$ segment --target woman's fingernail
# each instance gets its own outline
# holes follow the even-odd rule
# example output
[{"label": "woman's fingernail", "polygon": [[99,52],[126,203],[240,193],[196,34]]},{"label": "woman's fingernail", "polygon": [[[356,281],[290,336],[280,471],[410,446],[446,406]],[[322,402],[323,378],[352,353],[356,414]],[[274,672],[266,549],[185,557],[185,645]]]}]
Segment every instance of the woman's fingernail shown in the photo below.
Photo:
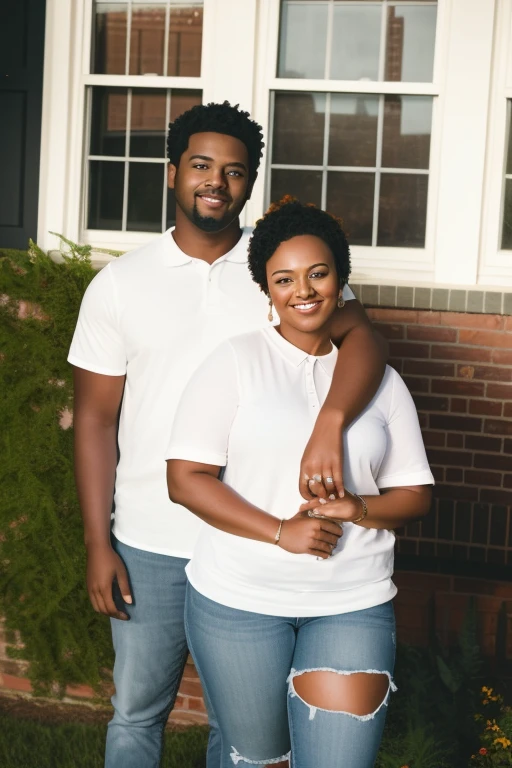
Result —
[{"label": "woman's fingernail", "polygon": [[309,481],[310,477],[309,479],[309,475],[305,474],[304,475],[304,479],[307,481]]},{"label": "woman's fingernail", "polygon": [[343,498],[345,494],[344,495],[344,490],[343,490],[339,492],[339,498]]},{"label": "woman's fingernail", "polygon": [[321,482],[322,480],[322,476],[318,474],[315,474],[313,477],[313,479],[317,482]]},{"label": "woman's fingernail", "polygon": [[319,503],[321,504],[325,504],[328,502],[323,498],[319,498]]},{"label": "woman's fingernail", "polygon": [[336,498],[337,497],[333,494],[330,494],[329,497],[330,500],[335,500]]}]

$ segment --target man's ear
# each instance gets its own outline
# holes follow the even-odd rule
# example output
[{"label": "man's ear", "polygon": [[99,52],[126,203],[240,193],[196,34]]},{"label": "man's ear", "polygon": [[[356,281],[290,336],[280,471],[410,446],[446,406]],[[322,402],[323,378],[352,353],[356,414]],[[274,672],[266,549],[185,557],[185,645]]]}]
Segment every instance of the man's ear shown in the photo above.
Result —
[{"label": "man's ear", "polygon": [[176,166],[171,163],[169,163],[168,168],[168,187],[172,189],[174,189],[175,183],[175,178],[177,171],[177,170]]}]

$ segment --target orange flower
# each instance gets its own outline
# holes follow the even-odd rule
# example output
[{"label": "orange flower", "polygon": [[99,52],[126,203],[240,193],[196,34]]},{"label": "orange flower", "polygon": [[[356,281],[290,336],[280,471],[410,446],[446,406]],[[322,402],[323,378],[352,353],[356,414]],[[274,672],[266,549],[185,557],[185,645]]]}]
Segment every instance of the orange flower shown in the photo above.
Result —
[{"label": "orange flower", "polygon": [[486,755],[487,753],[487,749],[483,747],[479,749],[479,754],[482,755]]}]

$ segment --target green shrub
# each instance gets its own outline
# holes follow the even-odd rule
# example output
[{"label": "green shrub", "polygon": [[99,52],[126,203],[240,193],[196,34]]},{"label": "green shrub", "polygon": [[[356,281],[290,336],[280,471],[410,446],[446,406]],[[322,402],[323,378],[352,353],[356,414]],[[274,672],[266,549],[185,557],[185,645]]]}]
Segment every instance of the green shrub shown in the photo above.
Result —
[{"label": "green shrub", "polygon": [[29,252],[0,251],[0,388],[2,399],[0,419],[0,614],[5,616],[8,629],[20,631],[24,645],[18,655],[30,662],[30,677],[37,691],[62,691],[68,683],[100,684],[101,670],[111,665],[111,650],[108,622],[91,611],[85,587],[84,573],[85,563],[81,520],[74,486],[72,456],[72,429],[63,430],[58,423],[62,410],[71,407],[72,388],[71,369],[66,359],[82,296],[94,273],[87,253],[74,253],[61,264],[56,264],[31,242]]}]

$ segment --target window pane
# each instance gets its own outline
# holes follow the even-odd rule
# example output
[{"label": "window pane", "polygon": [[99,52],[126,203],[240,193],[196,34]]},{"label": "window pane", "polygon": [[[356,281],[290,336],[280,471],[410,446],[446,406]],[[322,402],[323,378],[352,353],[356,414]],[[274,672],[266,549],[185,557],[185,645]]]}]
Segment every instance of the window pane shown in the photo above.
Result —
[{"label": "window pane", "polygon": [[202,2],[190,2],[185,5],[171,5],[169,33],[167,75],[172,76],[201,76],[201,62],[203,19],[203,9]]},{"label": "window pane", "polygon": [[93,72],[99,74],[125,74],[126,66],[127,24],[127,18],[128,2],[104,2],[95,3],[95,25],[94,58]]},{"label": "window pane", "polygon": [[351,245],[372,245],[372,235],[375,174],[369,173],[329,172],[327,187],[327,202],[326,207],[329,212],[342,218],[344,230]]},{"label": "window pane", "polygon": [[328,164],[340,166],[360,166],[375,167],[376,161],[377,127],[379,103],[379,97],[360,94],[332,94],[330,102],[330,122]]},{"label": "window pane", "polygon": [[325,55],[327,40],[328,2],[294,2],[294,0],[283,0],[281,7],[280,37],[277,76],[291,78],[325,78]]},{"label": "window pane", "polygon": [[280,93],[275,95],[274,114],[274,127],[272,157],[272,162],[285,164],[308,165],[321,165],[323,161],[323,150],[326,98],[325,94],[303,93]]},{"label": "window pane", "polygon": [[125,156],[125,150],[127,109],[127,88],[93,87],[92,96],[91,141],[90,154],[95,155],[118,156]]},{"label": "window pane", "polygon": [[122,230],[123,191],[124,175],[124,162],[114,161],[93,161],[89,165],[89,182],[88,229]]},{"label": "window pane", "polygon": [[172,123],[179,115],[197,105],[202,104],[202,91],[196,90],[177,90],[173,89],[171,92],[171,102],[170,119]]},{"label": "window pane", "polygon": [[510,123],[511,105],[512,105],[510,99],[507,104],[508,110],[508,142],[506,164],[506,175],[512,175],[512,132]]},{"label": "window pane", "polygon": [[302,203],[313,203],[320,207],[321,205],[321,197],[322,175],[321,171],[310,171],[273,169],[271,177],[271,202],[277,202],[285,195],[291,195],[298,198]]},{"label": "window pane", "polygon": [[334,5],[331,69],[330,78],[335,79],[355,80],[364,79],[378,80],[381,20],[382,13],[381,4],[353,5],[348,3]]},{"label": "window pane", "polygon": [[137,3],[132,5],[129,73],[135,75],[143,75],[150,74],[163,75],[164,38],[165,30],[165,3]]},{"label": "window pane", "polygon": [[505,191],[503,213],[503,227],[501,249],[512,250],[512,179],[506,179],[505,184]]},{"label": "window pane", "polygon": [[176,206],[174,190],[167,188],[167,201],[166,224],[166,230],[175,225],[176,219]]},{"label": "window pane", "polygon": [[437,9],[437,5],[427,5],[423,7],[418,5],[402,5],[388,7],[386,63],[385,79],[393,81],[431,82],[433,78],[433,70]]},{"label": "window pane", "polygon": [[151,157],[158,158],[165,157],[166,149],[166,90],[152,90],[134,89],[132,94],[131,115],[130,156],[135,157]]},{"label": "window pane", "polygon": [[386,96],[384,104],[384,115],[382,161],[382,166],[392,168],[429,169],[430,142],[432,115],[432,98],[420,96]]},{"label": "window pane", "polygon": [[425,243],[426,215],[428,186],[428,175],[402,174],[386,174],[381,174],[380,189],[379,220],[377,240],[377,246],[410,247],[424,248]]},{"label": "window pane", "polygon": [[164,174],[166,167],[164,163],[130,163],[129,172],[127,230],[131,231],[135,230],[151,232],[161,232],[162,222],[162,208],[164,184]]}]

